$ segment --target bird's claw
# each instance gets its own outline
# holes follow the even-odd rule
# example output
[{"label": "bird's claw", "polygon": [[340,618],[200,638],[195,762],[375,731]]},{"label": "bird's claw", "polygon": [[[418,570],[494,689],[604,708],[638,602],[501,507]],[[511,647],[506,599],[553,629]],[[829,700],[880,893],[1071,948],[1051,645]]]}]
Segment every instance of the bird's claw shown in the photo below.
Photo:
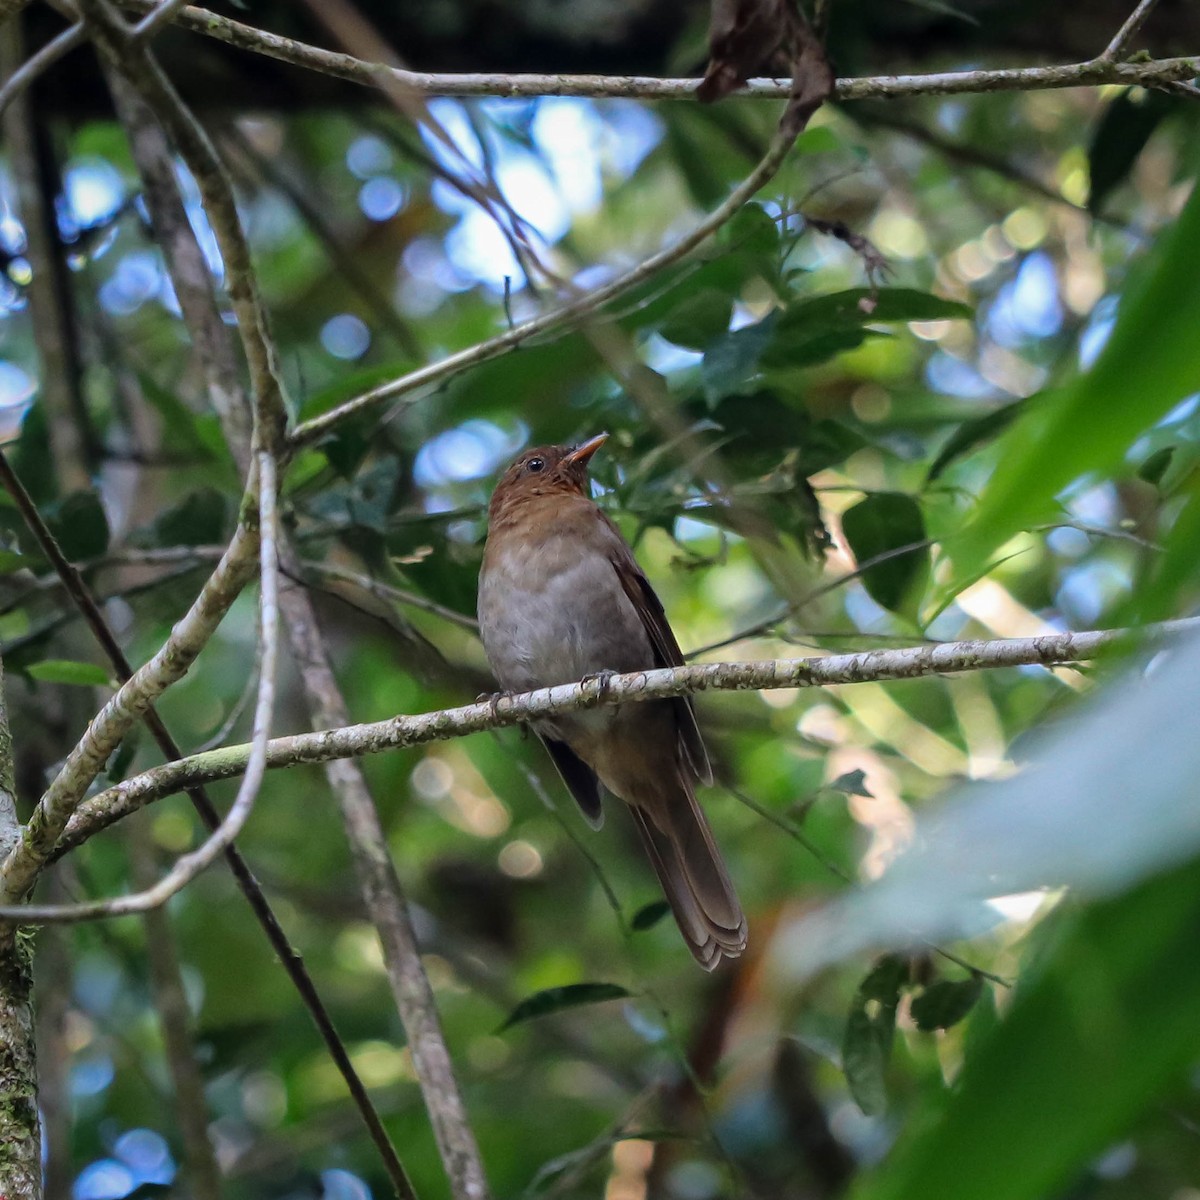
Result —
[{"label": "bird's claw", "polygon": [[476,703],[482,703],[486,701],[489,705],[491,715],[493,719],[498,719],[499,715],[498,705],[500,700],[510,694],[502,691],[497,691],[490,693],[481,693],[476,698]]},{"label": "bird's claw", "polygon": [[590,673],[582,677],[581,684],[586,685],[592,683],[598,683],[597,700],[602,699],[608,694],[613,679],[619,674],[615,670],[605,669]]}]

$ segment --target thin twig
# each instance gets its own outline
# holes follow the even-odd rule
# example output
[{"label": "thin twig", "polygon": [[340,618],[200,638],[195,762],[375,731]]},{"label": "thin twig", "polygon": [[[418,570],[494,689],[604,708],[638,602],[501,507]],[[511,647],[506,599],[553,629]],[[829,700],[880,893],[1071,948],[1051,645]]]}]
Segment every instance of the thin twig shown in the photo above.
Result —
[{"label": "thin twig", "polygon": [[478,632],[478,621],[472,617],[440,604],[420,594],[395,587],[366,575],[337,565],[302,559],[301,565],[304,572],[315,574],[328,579],[341,581],[354,586],[384,601],[417,609],[439,617],[460,627],[474,632]]},{"label": "thin twig", "polygon": [[1156,5],[1159,0],[1141,0],[1117,32],[1100,56],[1102,60],[1115,61],[1124,53],[1133,37],[1137,34]]},{"label": "thin twig", "polygon": [[743,640],[762,635],[770,631],[773,627],[815,601],[860,577],[866,572],[885,562],[927,549],[934,545],[934,539],[923,539],[919,541],[891,548],[861,562],[853,569],[813,589],[795,601],[786,604],[772,615],[721,639],[688,652],[684,657],[691,659],[719,650]]},{"label": "thin twig", "polygon": [[158,27],[166,22],[173,20],[180,10],[186,7],[186,0],[162,0],[159,4],[139,22],[134,27],[131,33],[131,38],[135,40],[144,40]]},{"label": "thin twig", "polygon": [[62,31],[27,59],[9,75],[0,88],[0,114],[4,111],[11,102],[51,67],[72,50],[82,45],[87,40],[84,24],[79,23]]},{"label": "thin twig", "polygon": [[[1200,617],[1135,628],[1052,634],[1031,638],[949,642],[818,657],[695,665],[631,673],[607,680],[563,685],[419,715],[403,715],[370,724],[337,726],[319,732],[275,738],[269,746],[268,768],[332,761],[456,738],[477,732],[611,704],[675,697],[707,690],[755,690],[824,687],[1029,665],[1055,666],[1087,661],[1133,638],[1159,640],[1200,631]],[[248,746],[227,747],[147,770],[85,801],[66,829],[60,853],[148,803],[176,793],[197,781],[209,782],[238,776],[245,768]]]}]

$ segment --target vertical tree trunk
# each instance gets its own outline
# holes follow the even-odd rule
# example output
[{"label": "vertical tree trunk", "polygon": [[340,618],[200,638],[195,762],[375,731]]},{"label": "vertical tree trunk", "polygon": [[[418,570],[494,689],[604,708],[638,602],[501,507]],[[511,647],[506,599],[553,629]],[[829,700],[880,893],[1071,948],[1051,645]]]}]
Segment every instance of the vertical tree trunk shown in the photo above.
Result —
[{"label": "vertical tree trunk", "polygon": [[[36,1044],[32,1000],[32,933],[10,925],[0,926],[0,1195],[7,1200],[42,1200],[40,1121],[37,1104]],[[2,664],[0,668],[0,855],[5,855],[21,836],[16,810],[12,742],[8,724]]]}]

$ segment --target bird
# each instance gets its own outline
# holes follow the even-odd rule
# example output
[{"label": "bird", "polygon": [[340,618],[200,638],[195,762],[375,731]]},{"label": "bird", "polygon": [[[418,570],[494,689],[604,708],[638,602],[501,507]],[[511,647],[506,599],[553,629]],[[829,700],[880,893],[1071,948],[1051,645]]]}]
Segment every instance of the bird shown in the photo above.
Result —
[{"label": "bird", "polygon": [[[587,465],[609,436],[602,433],[576,446],[545,445],[527,450],[504,472],[489,502],[487,539],[479,578],[478,617],[482,642],[493,673],[504,692],[515,693],[619,673],[682,665],[684,660],[661,603],[615,524],[591,498]],[[626,803],[681,934],[696,961],[707,971],[741,954],[747,943],[747,923],[733,884],[695,792],[696,784],[712,782],[711,770],[690,697],[609,706],[537,720],[531,724],[585,818],[597,830],[603,823],[602,795],[606,792]]]}]

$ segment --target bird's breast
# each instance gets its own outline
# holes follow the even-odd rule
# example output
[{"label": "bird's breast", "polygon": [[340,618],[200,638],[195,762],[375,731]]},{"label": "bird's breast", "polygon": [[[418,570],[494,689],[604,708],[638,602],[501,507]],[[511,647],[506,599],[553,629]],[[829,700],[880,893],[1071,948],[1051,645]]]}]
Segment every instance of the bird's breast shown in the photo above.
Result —
[{"label": "bird's breast", "polygon": [[499,683],[505,690],[518,691],[570,682],[603,670],[626,672],[654,666],[652,647],[637,613],[624,592],[609,556],[600,549],[582,548],[576,538],[551,532],[536,540],[508,538],[490,547],[481,575],[478,608],[483,644]]}]

